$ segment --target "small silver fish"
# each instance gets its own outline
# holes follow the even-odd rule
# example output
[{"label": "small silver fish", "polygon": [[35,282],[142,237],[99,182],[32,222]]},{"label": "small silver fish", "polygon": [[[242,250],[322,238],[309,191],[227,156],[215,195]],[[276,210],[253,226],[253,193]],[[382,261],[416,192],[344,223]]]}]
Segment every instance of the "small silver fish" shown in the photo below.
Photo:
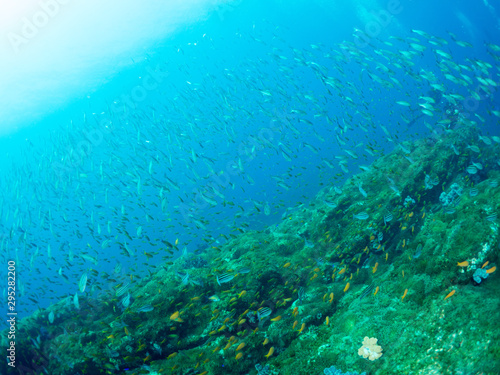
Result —
[{"label": "small silver fish", "polygon": [[216,276],[217,282],[220,285],[224,283],[230,282],[234,277],[234,275],[229,273],[223,273],[225,274],[218,275]]},{"label": "small silver fish", "polygon": [[88,277],[86,272],[82,274],[79,281],[79,289],[81,293],[84,293],[86,286]]},{"label": "small silver fish", "polygon": [[323,201],[328,207],[332,208],[336,208],[337,206],[337,204],[336,203],[332,201],[327,199],[323,199]]},{"label": "small silver fish", "polygon": [[472,145],[469,145],[465,148],[469,148],[472,151],[478,153],[480,152],[480,150],[478,146],[474,145],[470,146]]},{"label": "small silver fish", "polygon": [[358,214],[353,214],[353,218],[360,220],[365,220],[369,218],[369,217],[368,213],[364,212],[362,212]]},{"label": "small silver fish", "polygon": [[115,328],[120,329],[127,326],[128,325],[123,322],[124,321],[117,322],[119,321],[114,321],[109,324],[111,328]]},{"label": "small silver fish", "polygon": [[272,311],[269,307],[264,307],[257,312],[259,321],[266,317],[271,315]]},{"label": "small silver fish", "polygon": [[73,303],[75,307],[75,308],[79,310],[80,308],[78,297],[78,295],[76,292],[73,299]]},{"label": "small silver fish", "polygon": [[486,216],[486,218],[488,221],[492,221],[492,222],[496,220],[498,216],[498,215],[495,211],[495,213],[490,214]]},{"label": "small silver fish", "polygon": [[420,257],[422,248],[422,244],[419,244],[417,247],[417,248],[413,256],[414,259],[416,259]]},{"label": "small silver fish", "polygon": [[125,309],[129,307],[130,303],[130,293],[126,293],[128,294],[126,296],[122,298],[121,303],[122,305]]},{"label": "small silver fish", "polygon": [[365,190],[362,187],[362,182],[359,182],[358,187],[359,192],[366,198],[367,198],[367,194]]},{"label": "small silver fish", "polygon": [[148,304],[147,304],[145,305],[144,305],[137,309],[136,312],[149,312],[154,310],[154,307],[152,305]]},{"label": "small silver fish", "polygon": [[477,169],[474,165],[471,165],[466,168],[467,173],[472,174],[476,174],[478,170]]},{"label": "small silver fish", "polygon": [[385,225],[393,219],[393,217],[392,213],[389,212],[384,215],[384,225]]},{"label": "small silver fish", "polygon": [[120,297],[122,295],[126,293],[130,286],[130,284],[128,281],[127,283],[123,285],[118,289],[117,289],[115,293],[116,297]]}]

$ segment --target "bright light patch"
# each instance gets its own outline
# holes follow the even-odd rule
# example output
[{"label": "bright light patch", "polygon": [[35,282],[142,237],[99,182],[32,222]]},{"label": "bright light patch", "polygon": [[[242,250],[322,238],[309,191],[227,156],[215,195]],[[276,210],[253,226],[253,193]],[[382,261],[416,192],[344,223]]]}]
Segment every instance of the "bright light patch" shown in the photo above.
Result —
[{"label": "bright light patch", "polygon": [[14,128],[26,126],[46,115],[48,110],[54,110],[76,98],[87,95],[126,65],[130,64],[156,42],[163,40],[182,25],[200,20],[228,0],[171,0],[167,1],[111,0],[106,2],[95,0],[78,1],[74,0],[26,0],[22,2],[0,2],[0,47],[2,54],[0,61],[1,80],[0,85],[0,134],[10,132]]}]

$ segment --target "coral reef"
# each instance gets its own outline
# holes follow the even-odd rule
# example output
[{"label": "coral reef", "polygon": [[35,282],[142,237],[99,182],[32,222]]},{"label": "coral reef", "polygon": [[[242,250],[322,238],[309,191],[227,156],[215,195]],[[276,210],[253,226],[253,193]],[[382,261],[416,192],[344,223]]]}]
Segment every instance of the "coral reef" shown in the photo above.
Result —
[{"label": "coral reef", "polygon": [[[307,205],[287,212],[282,221],[262,231],[243,231],[220,246],[211,246],[188,258],[181,257],[139,280],[115,280],[112,288],[80,295],[79,310],[74,305],[72,296],[19,322],[18,361],[51,375],[168,373],[177,374],[258,374],[278,373],[282,375],[338,374],[339,368],[375,375],[426,373],[500,373],[500,343],[497,339],[500,321],[500,283],[495,266],[499,261],[499,222],[486,218],[500,208],[500,188],[492,182],[500,180],[499,167],[487,169],[474,184],[477,194],[459,194],[458,186],[465,190],[473,187],[464,172],[469,160],[466,139],[478,139],[476,127],[464,127],[431,142],[417,141],[412,147],[411,163],[397,150],[378,159],[371,168],[346,182],[339,193],[327,186]],[[499,144],[482,147],[482,164],[494,166],[499,153]],[[450,189],[441,199],[439,189],[425,189],[425,174],[433,176]],[[130,294],[129,307],[122,306],[123,295],[117,296],[124,284]],[[454,204],[454,214],[442,212],[442,204]],[[404,205],[406,196],[413,196],[414,204]],[[366,213],[366,220],[352,219],[361,213]],[[360,190],[360,178],[363,189],[370,199],[366,200]],[[377,342],[385,344],[383,353]],[[459,156],[450,147],[454,144]]]},{"label": "coral reef", "polygon": [[377,345],[377,339],[375,338],[364,337],[364,339],[362,345],[358,350],[358,355],[359,355],[370,360],[371,361],[373,361],[379,358],[383,355],[381,350],[383,350],[381,346]]}]

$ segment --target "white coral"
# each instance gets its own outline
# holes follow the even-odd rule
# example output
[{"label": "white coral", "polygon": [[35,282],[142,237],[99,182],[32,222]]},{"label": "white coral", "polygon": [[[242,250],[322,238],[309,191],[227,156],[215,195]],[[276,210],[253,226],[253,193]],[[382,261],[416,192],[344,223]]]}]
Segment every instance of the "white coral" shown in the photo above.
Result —
[{"label": "white coral", "polygon": [[375,338],[364,337],[363,344],[362,342],[362,347],[358,349],[358,355],[365,357],[363,358],[367,358],[372,361],[373,361],[379,358],[383,355],[382,352],[382,347],[378,345],[376,345],[378,340],[379,339]]}]

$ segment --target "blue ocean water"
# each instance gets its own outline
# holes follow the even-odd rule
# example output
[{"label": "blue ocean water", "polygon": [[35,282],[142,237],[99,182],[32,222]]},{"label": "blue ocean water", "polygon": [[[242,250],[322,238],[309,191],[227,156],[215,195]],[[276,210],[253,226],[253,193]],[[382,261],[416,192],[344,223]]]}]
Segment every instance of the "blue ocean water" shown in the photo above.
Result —
[{"label": "blue ocean water", "polygon": [[[90,49],[93,69],[87,69],[85,60],[61,73],[53,96],[42,75],[31,76],[31,101],[13,122],[6,107],[4,134],[0,139],[1,203],[0,210],[1,260],[6,270],[9,260],[16,263],[16,311],[20,319],[62,300],[114,291],[119,284],[140,279],[169,266],[176,257],[223,245],[236,235],[277,225],[296,209],[308,204],[325,186],[338,186],[405,142],[435,136],[454,129],[459,117],[478,122],[483,136],[499,137],[500,96],[498,92],[500,52],[490,45],[500,45],[500,7],[492,1],[363,1],[266,2],[240,0],[202,4],[205,12],[159,36],[137,43],[114,57],[113,68],[99,60],[104,51]],[[488,63],[493,83],[488,92],[458,74],[480,75],[477,61]],[[422,97],[433,97],[431,115],[423,113]],[[78,82],[63,83],[78,68],[86,72]],[[3,310],[7,311],[7,284],[3,284]],[[35,37],[25,48],[42,49]],[[396,62],[402,51],[411,51],[411,56]],[[88,279],[83,288],[78,285],[84,273]],[[475,72],[459,67],[475,65]],[[134,34],[133,23],[124,35]],[[24,96],[12,86],[13,96]],[[462,82],[446,78],[448,73]],[[440,90],[430,84],[443,85]]]}]

